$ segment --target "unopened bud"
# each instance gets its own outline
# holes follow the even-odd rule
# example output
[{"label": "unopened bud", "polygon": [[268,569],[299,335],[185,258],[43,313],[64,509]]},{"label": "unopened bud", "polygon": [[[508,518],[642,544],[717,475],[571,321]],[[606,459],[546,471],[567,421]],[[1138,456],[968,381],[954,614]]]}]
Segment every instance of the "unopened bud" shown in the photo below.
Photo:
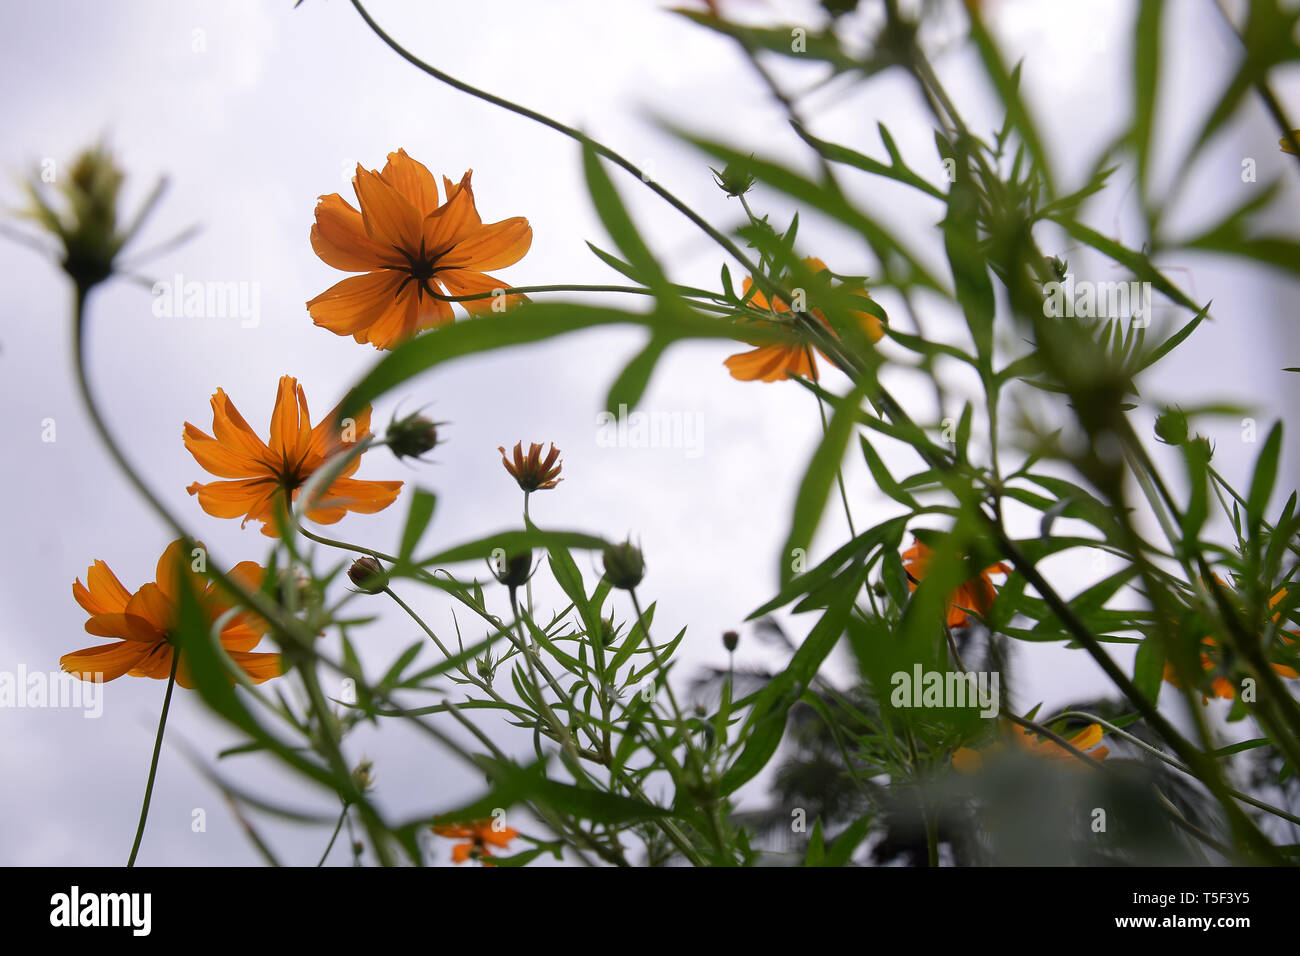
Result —
[{"label": "unopened bud", "polygon": [[396,419],[391,423],[386,434],[387,445],[398,458],[408,457],[417,458],[431,450],[438,444],[437,424],[426,417],[418,414],[414,414],[400,420]]},{"label": "unopened bud", "polygon": [[355,560],[347,572],[349,578],[358,589],[367,594],[376,594],[385,590],[388,583],[388,575],[382,565],[374,558],[370,556],[364,556]]},{"label": "unopened bud", "polygon": [[728,630],[722,635],[722,639],[725,649],[729,652],[734,652],[738,646],[739,634],[733,630]]},{"label": "unopened bud", "polygon": [[644,557],[639,549],[628,541],[621,544],[608,546],[603,553],[605,573],[613,587],[631,591],[642,581],[645,571]]},{"label": "unopened bud", "polygon": [[514,589],[525,584],[531,576],[532,568],[532,551],[529,550],[506,557],[503,566],[494,565],[492,569],[495,577],[502,584]]}]

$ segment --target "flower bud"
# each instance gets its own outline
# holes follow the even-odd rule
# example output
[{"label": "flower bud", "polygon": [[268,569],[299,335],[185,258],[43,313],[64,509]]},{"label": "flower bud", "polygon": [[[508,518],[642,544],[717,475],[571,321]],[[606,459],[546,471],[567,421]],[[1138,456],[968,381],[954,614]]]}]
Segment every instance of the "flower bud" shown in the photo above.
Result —
[{"label": "flower bud", "polygon": [[373,764],[370,760],[362,760],[353,770],[351,775],[353,784],[362,795],[372,789],[374,783]]},{"label": "flower bud", "polygon": [[609,647],[618,637],[616,625],[612,618],[602,618],[601,622],[600,637],[602,646]]},{"label": "flower bud", "polygon": [[1180,445],[1187,442],[1189,435],[1188,420],[1186,414],[1177,409],[1170,408],[1165,410],[1156,418],[1154,429],[1157,439],[1167,444],[1174,445]]},{"label": "flower bud", "polygon": [[645,564],[641,551],[629,541],[620,544],[608,546],[603,553],[605,573],[610,582],[614,587],[626,590],[633,590],[644,578]]},{"label": "flower bud", "polygon": [[391,451],[399,458],[407,457],[416,458],[432,450],[438,443],[437,425],[424,415],[414,414],[402,419],[395,419],[391,422],[386,434],[387,443]]},{"label": "flower bud", "polygon": [[722,635],[722,639],[725,649],[729,652],[734,652],[738,646],[739,634],[733,630],[728,630]]},{"label": "flower bud", "polygon": [[113,273],[114,260],[130,236],[119,233],[117,226],[119,194],[124,175],[105,146],[98,144],[83,151],[75,158],[66,175],[55,178],[56,190],[61,196],[61,209],[50,204],[40,179],[32,178],[25,184],[30,204],[25,214],[49,231],[64,247],[63,267],[80,288],[87,289],[109,277]]},{"label": "flower bud", "polygon": [[750,170],[734,162],[725,165],[721,172],[710,166],[717,184],[728,196],[738,197],[750,191],[755,181],[755,176]]},{"label": "flower bud", "polygon": [[385,590],[388,583],[388,576],[386,571],[376,559],[370,556],[364,556],[355,560],[347,572],[349,578],[358,589],[367,594],[376,594]]},{"label": "flower bud", "polygon": [[511,588],[516,588],[525,584],[531,576],[533,562],[531,549],[527,551],[508,556],[504,561],[492,565],[493,574],[500,583]]}]

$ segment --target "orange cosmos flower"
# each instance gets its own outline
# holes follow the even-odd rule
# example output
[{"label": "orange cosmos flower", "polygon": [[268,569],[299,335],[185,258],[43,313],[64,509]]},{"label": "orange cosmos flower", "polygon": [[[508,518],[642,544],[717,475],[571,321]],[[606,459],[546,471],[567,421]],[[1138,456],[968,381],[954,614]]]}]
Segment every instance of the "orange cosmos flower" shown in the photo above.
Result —
[{"label": "orange cosmos flower", "polygon": [[[1055,741],[1048,738],[1039,739],[1035,732],[1006,721],[1003,730],[1017,746],[1031,754],[1052,759],[1073,761],[1077,759],[1075,755]],[[986,757],[995,755],[1005,750],[1002,742],[996,742],[980,750],[960,746],[952,755],[952,766],[961,773],[970,774],[982,768]],[[1095,760],[1103,760],[1109,753],[1108,747],[1100,746],[1104,732],[1099,724],[1093,723],[1067,740],[1070,745]]]},{"label": "orange cosmos flower", "polygon": [[[315,324],[382,349],[390,349],[423,330],[453,322],[452,305],[437,295],[474,295],[508,288],[497,278],[483,273],[518,262],[531,246],[532,230],[526,218],[515,217],[485,226],[479,217],[471,187],[471,170],[456,184],[443,177],[445,199],[440,205],[436,181],[428,169],[401,150],[390,154],[383,171],[365,170],[359,164],[353,182],[360,212],[335,192],[319,198],[310,235],[311,246],[325,263],[341,271],[363,273],[343,280],[306,304]],[[493,310],[493,296],[461,303],[471,315]],[[521,293],[506,296],[507,307],[525,299]]]},{"label": "orange cosmos flower", "polygon": [[[313,429],[304,392],[294,377],[281,376],[271,421],[269,445],[255,434],[220,388],[212,398],[214,439],[187,421],[184,426],[184,444],[203,468],[226,481],[191,484],[187,490],[198,497],[202,509],[212,516],[227,518],[262,521],[262,534],[278,536],[276,514],[287,516],[288,505],[297,498],[300,488],[330,457],[369,435],[370,407],[360,411],[345,436],[340,430],[337,407]],[[393,503],[403,482],[362,480],[350,478],[360,465],[360,454],[353,457],[326,490],[322,488],[306,513],[310,520],[324,524],[336,523],[349,511],[373,514]]]},{"label": "orange cosmos flower", "polygon": [[[1213,637],[1207,637],[1201,643],[1201,666],[1208,675],[1223,664]],[[1236,687],[1227,677],[1220,674],[1210,681],[1210,693],[1225,700],[1232,700],[1236,695]],[[1269,663],[1269,667],[1285,678],[1293,680],[1300,678],[1300,671],[1283,663]],[[1178,672],[1170,661],[1165,661],[1164,681],[1179,688],[1183,688],[1183,682],[1178,677]],[[1277,607],[1282,598],[1287,596],[1287,589],[1283,588],[1269,598],[1269,607]],[[1279,633],[1283,644],[1295,644],[1296,631],[1289,631],[1285,633]],[[1210,695],[1202,694],[1201,704],[1208,702]],[[1274,620],[1281,619],[1282,613],[1272,615]],[[1223,581],[1214,575],[1220,585]]]},{"label": "orange cosmos flower", "polygon": [[512,451],[513,462],[506,458],[506,449],[500,445],[498,449],[502,456],[502,463],[508,472],[525,492],[553,489],[564,479],[557,477],[563,468],[559,460],[560,450],[551,444],[549,453],[544,460],[541,456],[542,445],[538,443],[531,443],[529,453],[525,456],[522,450],[522,442],[518,442]]},{"label": "orange cosmos flower", "polygon": [[[1217,646],[1214,638],[1206,637],[1202,643],[1203,649],[1200,655],[1201,666],[1207,674],[1216,670],[1220,665],[1216,651]],[[1234,699],[1236,695],[1235,685],[1227,677],[1220,674],[1211,680],[1211,692],[1216,698],[1227,699]],[[1166,660],[1163,670],[1163,680],[1178,688],[1182,688],[1183,684],[1171,662]],[[1290,679],[1300,678],[1300,673],[1295,668],[1279,663],[1270,663],[1270,667],[1281,676]],[[1287,590],[1284,586],[1270,598],[1270,607],[1274,607],[1286,596]],[[1290,645],[1294,644],[1295,631],[1278,635],[1284,644]],[[1202,694],[1202,702],[1207,703],[1210,695]],[[1280,612],[1274,615],[1274,621],[1280,620]]]},{"label": "orange cosmos flower", "polygon": [[[989,567],[961,585],[950,595],[946,610],[946,622],[948,627],[960,627],[969,623],[968,611],[975,610],[982,618],[989,611],[996,596],[995,589],[990,579],[991,574],[1009,574],[1011,569],[1003,562]],[[914,592],[918,584],[927,574],[933,558],[933,550],[919,539],[914,538],[913,546],[901,554],[908,575],[910,588]]]},{"label": "orange cosmos flower", "polygon": [[486,858],[492,857],[491,848],[505,849],[510,842],[518,836],[517,830],[507,827],[497,828],[494,820],[488,819],[461,825],[436,825],[432,827],[434,833],[443,837],[468,841],[456,845],[452,851],[453,863],[460,864],[472,858],[479,858],[484,866],[493,866]]},{"label": "orange cosmos flower", "polygon": [[[144,585],[132,595],[103,561],[97,560],[88,570],[85,586],[78,578],[73,585],[74,597],[90,616],[84,628],[92,635],[115,639],[114,643],[92,647],[62,656],[60,666],[79,679],[109,681],[124,675],[162,679],[170,677],[173,659],[172,634],[179,621],[179,599],[183,573],[210,626],[232,606],[223,593],[218,593],[213,582],[194,571],[180,539],[169,544],[156,565],[156,582]],[[220,633],[220,642],[234,662],[257,684],[283,673],[279,654],[252,651],[267,630],[264,621],[250,613],[241,613],[228,619]],[[230,576],[252,590],[259,588],[264,570],[254,562],[242,562],[231,569]],[[184,688],[194,688],[194,680],[183,655],[177,666],[176,681]]]},{"label": "orange cosmos flower", "polygon": [[[773,343],[760,345],[750,351],[730,356],[724,363],[734,378],[745,381],[780,381],[792,376],[816,379],[817,375],[812,346],[795,338],[795,331],[791,329],[792,340],[788,343]],[[749,276],[743,282],[743,295],[748,298],[751,310],[768,315],[791,312],[788,304],[776,297],[771,301],[759,290],[750,295],[754,282]],[[878,342],[884,334],[880,318],[868,312],[860,311],[851,313],[871,342]],[[820,259],[809,257],[804,260],[807,267],[816,275],[830,272]],[[830,324],[820,309],[813,309],[812,314],[830,330]],[[855,290],[854,294],[870,301],[866,290]]]}]

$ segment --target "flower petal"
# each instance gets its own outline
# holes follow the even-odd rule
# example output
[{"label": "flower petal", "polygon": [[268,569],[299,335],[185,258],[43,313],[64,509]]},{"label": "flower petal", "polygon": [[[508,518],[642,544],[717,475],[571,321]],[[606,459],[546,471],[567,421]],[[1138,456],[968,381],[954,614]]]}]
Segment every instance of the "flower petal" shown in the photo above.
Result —
[{"label": "flower petal", "polygon": [[389,153],[381,176],[409,201],[422,218],[439,207],[438,189],[436,179],[424,165],[413,159],[400,147],[396,152]]},{"label": "flower petal", "polygon": [[506,267],[520,260],[530,249],[532,238],[532,231],[528,219],[521,217],[515,217],[488,225],[466,235],[437,259],[438,269],[467,269],[478,272]]},{"label": "flower petal", "polygon": [[63,670],[82,680],[95,680],[97,674],[102,681],[113,680],[129,672],[152,649],[151,645],[132,642],[119,642],[83,649],[60,657],[60,665]]},{"label": "flower petal", "polygon": [[366,272],[404,262],[404,258],[393,250],[377,243],[367,234],[361,213],[335,192],[319,197],[315,212],[315,222],[310,231],[310,242],[318,257],[328,265],[347,272]]},{"label": "flower petal", "polygon": [[502,310],[493,306],[500,297],[494,293],[505,292],[504,303],[506,310],[513,308],[526,301],[527,297],[520,293],[509,293],[509,286],[495,277],[468,270],[456,269],[440,270],[435,275],[435,280],[445,285],[449,295],[460,296],[493,293],[488,297],[466,301],[458,303],[474,316]]},{"label": "flower petal", "polygon": [[364,170],[359,164],[353,182],[361,209],[362,220],[367,236],[377,244],[384,247],[394,247],[412,254],[418,250],[421,239],[421,217],[409,200],[400,193],[376,172]]},{"label": "flower petal", "polygon": [[371,327],[391,308],[403,283],[409,281],[409,275],[396,270],[387,269],[342,280],[306,303],[310,316],[316,325],[341,335],[354,335]]},{"label": "flower petal", "polygon": [[87,572],[87,585],[82,585],[79,579],[73,585],[74,599],[90,614],[122,613],[131,595],[102,560],[96,560]]}]

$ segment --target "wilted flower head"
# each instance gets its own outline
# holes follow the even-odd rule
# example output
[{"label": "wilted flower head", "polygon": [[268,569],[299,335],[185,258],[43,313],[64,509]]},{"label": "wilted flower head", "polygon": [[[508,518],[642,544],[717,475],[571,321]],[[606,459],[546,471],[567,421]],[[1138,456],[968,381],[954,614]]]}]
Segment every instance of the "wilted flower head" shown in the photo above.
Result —
[{"label": "wilted flower head", "polygon": [[561,453],[552,442],[549,452],[543,460],[541,454],[543,446],[538,443],[531,443],[529,451],[525,456],[520,441],[512,450],[513,461],[507,458],[504,446],[499,446],[503,464],[506,469],[517,482],[522,490],[529,493],[539,490],[553,489],[563,479],[558,477],[562,469],[562,463],[558,460]]}]

